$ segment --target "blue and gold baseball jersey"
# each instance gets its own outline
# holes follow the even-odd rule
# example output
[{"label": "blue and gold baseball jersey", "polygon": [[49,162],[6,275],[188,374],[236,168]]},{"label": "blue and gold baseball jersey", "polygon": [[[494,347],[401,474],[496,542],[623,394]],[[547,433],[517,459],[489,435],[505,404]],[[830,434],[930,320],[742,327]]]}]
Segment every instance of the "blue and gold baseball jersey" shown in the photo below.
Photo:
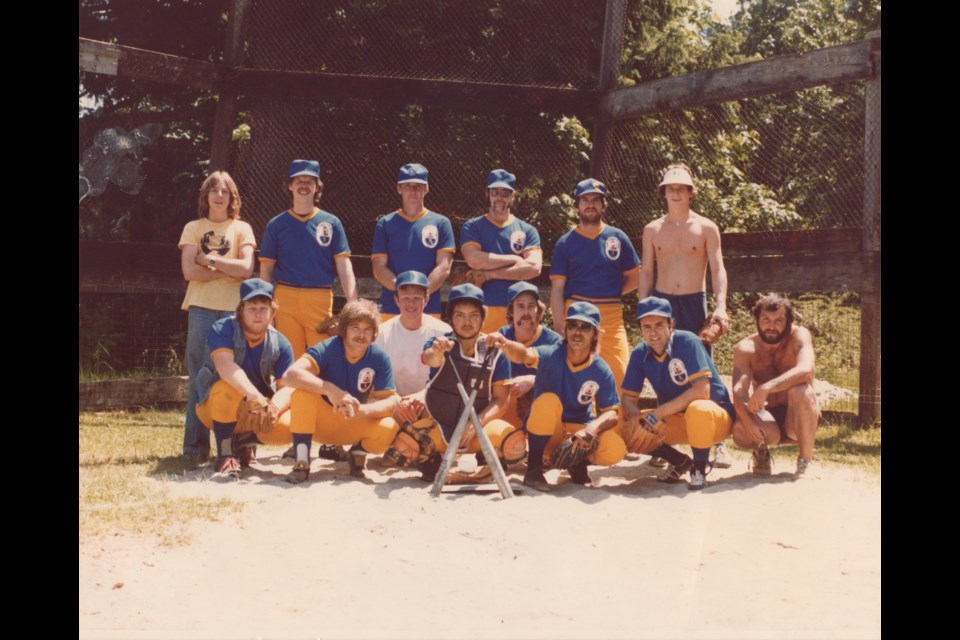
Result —
[{"label": "blue and gold baseball jersey", "polygon": [[387,352],[375,344],[371,344],[363,355],[353,362],[346,355],[342,340],[339,336],[334,336],[307,349],[304,356],[312,362],[312,370],[319,378],[332,383],[364,403],[371,394],[376,398],[389,396],[396,393],[391,364]]},{"label": "blue and gold baseball jersey", "polygon": [[[482,215],[465,222],[461,230],[461,252],[464,246],[475,245],[481,250],[492,254],[524,256],[529,250],[541,251],[539,233],[533,226],[511,215],[511,220],[502,226],[491,219],[489,215]],[[484,283],[483,288],[486,306],[503,307],[507,306],[508,299],[507,290],[516,281],[495,279]]]},{"label": "blue and gold baseball jersey", "polygon": [[[537,347],[562,343],[562,336],[558,333],[547,327],[541,325],[538,326],[533,338],[528,342],[522,344],[526,347]],[[537,372],[535,368],[528,367],[524,364],[512,363],[512,372],[514,377],[518,377],[524,375],[536,375]],[[517,341],[513,324],[501,328],[499,332],[511,341]]]},{"label": "blue and gold baseball jersey", "polygon": [[625,233],[614,227],[602,223],[600,230],[593,236],[588,236],[575,227],[558,240],[553,252],[550,273],[550,279],[565,278],[564,299],[584,300],[595,303],[620,303],[624,275],[640,266],[640,261],[634,247]]},{"label": "blue and gold baseball jersey", "polygon": [[646,343],[641,343],[632,351],[622,386],[624,394],[639,396],[645,380],[649,380],[660,404],[669,402],[690,388],[692,383],[705,377],[710,377],[710,399],[725,409],[734,418],[735,413],[728,390],[721,379],[712,360],[698,336],[688,331],[676,330],[672,335],[663,354],[658,357]]},{"label": "blue and gold baseball jersey", "polygon": [[350,250],[340,219],[328,212],[315,207],[311,213],[301,217],[289,209],[270,220],[266,227],[259,260],[277,262],[273,279],[278,283],[300,288],[332,288],[336,277],[335,256],[350,256]]},{"label": "blue and gold baseball jersey", "polygon": [[[387,266],[395,275],[411,269],[429,275],[435,267],[437,254],[445,252],[456,253],[455,240],[451,223],[446,216],[425,209],[415,217],[409,218],[402,209],[387,214],[379,219],[375,228],[371,258],[382,256],[387,257]],[[399,310],[395,302],[393,292],[383,287],[380,295],[381,313],[398,314]],[[441,302],[439,292],[433,292],[424,312],[436,314],[441,313]]]},{"label": "blue and gold baseball jersey", "polygon": [[[265,397],[272,397],[274,391],[270,386],[270,381],[263,379],[261,373],[261,360],[265,336],[253,345],[248,341],[241,367],[249,379]],[[211,354],[223,350],[233,354],[234,348],[234,315],[216,321],[211,328],[207,338],[207,348]],[[279,356],[273,374],[278,381],[294,361],[293,351],[289,342],[283,335],[277,333]]]},{"label": "blue and gold baseball jersey", "polygon": [[586,423],[596,418],[598,414],[608,410],[618,408],[620,404],[615,380],[610,368],[605,361],[595,354],[591,354],[586,362],[575,367],[567,359],[567,350],[564,344],[533,347],[535,359],[524,364],[536,369],[536,378],[533,391],[534,402],[543,393],[553,393],[559,397],[563,405],[562,422]]}]

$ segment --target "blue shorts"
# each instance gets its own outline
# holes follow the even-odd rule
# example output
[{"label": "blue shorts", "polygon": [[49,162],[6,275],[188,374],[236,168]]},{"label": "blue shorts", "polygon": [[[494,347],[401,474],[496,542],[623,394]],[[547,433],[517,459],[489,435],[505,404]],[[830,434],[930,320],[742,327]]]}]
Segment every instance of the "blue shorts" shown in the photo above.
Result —
[{"label": "blue shorts", "polygon": [[662,293],[654,289],[651,295],[668,300],[672,306],[675,329],[683,330],[698,334],[707,317],[706,292],[697,292],[689,294],[675,295]]}]

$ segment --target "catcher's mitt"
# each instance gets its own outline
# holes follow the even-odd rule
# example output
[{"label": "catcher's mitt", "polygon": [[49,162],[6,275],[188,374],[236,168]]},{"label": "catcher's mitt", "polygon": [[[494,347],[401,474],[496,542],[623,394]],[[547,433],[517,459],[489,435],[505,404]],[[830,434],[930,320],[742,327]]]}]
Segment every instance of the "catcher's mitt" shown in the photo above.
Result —
[{"label": "catcher's mitt", "polygon": [[387,451],[383,454],[383,458],[393,465],[407,468],[410,464],[425,462],[435,451],[435,446],[429,435],[430,430],[434,428],[435,423],[431,422],[426,426],[417,427],[408,422],[404,422]]},{"label": "catcher's mitt", "polygon": [[727,331],[722,321],[715,317],[711,316],[705,321],[698,334],[703,343],[710,346],[720,340]]},{"label": "catcher's mitt", "polygon": [[551,467],[558,469],[569,469],[575,467],[584,462],[587,458],[598,446],[598,438],[585,429],[581,429],[563,442],[554,450],[551,461]]},{"label": "catcher's mitt", "polygon": [[271,401],[250,400],[241,402],[238,410],[236,432],[269,433],[273,431],[276,426],[279,416],[279,412],[276,407]]},{"label": "catcher's mitt", "polygon": [[464,264],[455,266],[451,271],[448,281],[449,286],[455,286],[468,283],[482,288],[486,278],[482,270],[472,269],[468,266]]}]

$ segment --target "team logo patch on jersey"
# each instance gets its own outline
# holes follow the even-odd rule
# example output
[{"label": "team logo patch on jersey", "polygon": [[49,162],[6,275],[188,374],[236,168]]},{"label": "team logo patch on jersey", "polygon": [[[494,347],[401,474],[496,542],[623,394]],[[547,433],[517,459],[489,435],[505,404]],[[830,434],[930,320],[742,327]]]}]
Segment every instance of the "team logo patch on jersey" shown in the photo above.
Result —
[{"label": "team logo patch on jersey", "polygon": [[358,390],[362,393],[366,393],[372,387],[375,376],[375,371],[371,368],[368,367],[361,370],[358,375],[357,386]]},{"label": "team logo patch on jersey", "polygon": [[222,235],[218,235],[212,230],[205,233],[202,237],[200,242],[203,253],[208,254],[215,251],[219,256],[224,256],[229,252],[231,245],[229,239]]},{"label": "team logo patch on jersey", "polygon": [[669,361],[668,368],[672,381],[677,385],[683,385],[687,383],[688,375],[685,365],[680,359],[674,358]]},{"label": "team logo patch on jersey", "polygon": [[589,380],[584,382],[578,393],[577,399],[580,404],[585,405],[592,403],[599,388],[599,384],[593,380]]},{"label": "team logo patch on jersey", "polygon": [[421,232],[421,239],[424,246],[431,249],[437,247],[439,236],[438,228],[434,225],[426,225]]},{"label": "team logo patch on jersey", "polygon": [[332,235],[333,229],[331,224],[327,222],[323,222],[318,225],[316,229],[316,241],[323,247],[329,247],[332,241]]},{"label": "team logo patch on jersey", "polygon": [[611,260],[615,260],[619,258],[621,250],[621,245],[620,240],[616,237],[611,236],[606,239],[604,245],[604,249],[606,257]]},{"label": "team logo patch on jersey", "polygon": [[511,250],[516,254],[520,254],[524,247],[526,240],[526,232],[522,231],[516,231],[511,234],[510,241]]}]

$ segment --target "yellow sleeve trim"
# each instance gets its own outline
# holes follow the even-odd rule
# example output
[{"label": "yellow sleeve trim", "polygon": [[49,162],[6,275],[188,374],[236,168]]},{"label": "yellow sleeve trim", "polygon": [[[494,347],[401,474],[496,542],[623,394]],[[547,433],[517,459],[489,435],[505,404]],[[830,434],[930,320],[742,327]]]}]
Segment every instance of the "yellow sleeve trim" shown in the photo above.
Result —
[{"label": "yellow sleeve trim", "polygon": [[304,353],[303,357],[309,361],[311,365],[311,372],[315,375],[319,375],[320,371],[319,367],[317,363],[311,355]]},{"label": "yellow sleeve trim", "polygon": [[222,351],[228,353],[233,354],[233,350],[225,347],[220,347],[211,352],[211,356]]},{"label": "yellow sleeve trim", "polygon": [[564,275],[555,274],[551,274],[550,277],[551,280],[560,279],[566,280],[568,278]]},{"label": "yellow sleeve trim", "polygon": [[711,378],[712,376],[710,370],[703,370],[688,377],[688,381],[692,382],[700,379],[704,377]]},{"label": "yellow sleeve trim", "polygon": [[461,245],[461,250],[466,247],[469,246],[475,246],[478,248],[482,249],[481,245],[478,242],[474,241],[470,241]]},{"label": "yellow sleeve trim", "polygon": [[602,408],[599,410],[600,414],[601,414],[608,411],[613,411],[617,413],[619,413],[621,408],[620,405],[615,405],[608,407]]},{"label": "yellow sleeve trim", "polygon": [[278,260],[265,257],[259,257],[259,261],[262,262],[269,262],[273,263],[278,262],[276,261]]},{"label": "yellow sleeve trim", "polygon": [[638,265],[634,267],[623,272],[624,274],[628,274],[641,268],[641,265]]},{"label": "yellow sleeve trim", "polygon": [[438,253],[445,253],[449,252],[450,253],[455,253],[457,248],[453,247],[451,248],[443,248],[438,250]]},{"label": "yellow sleeve trim", "polygon": [[370,256],[372,260],[379,257],[387,258],[389,256],[385,253],[375,253]]},{"label": "yellow sleeve trim", "polygon": [[634,397],[638,397],[640,396],[640,392],[636,392],[629,390],[625,389],[621,389],[623,394],[629,396]]},{"label": "yellow sleeve trim", "polygon": [[396,395],[396,391],[391,389],[382,390],[376,391],[376,390],[371,394],[376,398],[380,399],[390,397]]},{"label": "yellow sleeve trim", "polygon": [[334,257],[349,257],[352,255],[351,252],[347,251],[349,252],[343,252],[335,255]]},{"label": "yellow sleeve trim", "polygon": [[525,254],[531,251],[540,251],[542,254],[542,247],[540,246],[534,246],[524,249],[523,252]]},{"label": "yellow sleeve trim", "polygon": [[494,382],[493,385],[494,387],[499,386],[510,384],[511,384],[513,380],[511,379],[505,379],[507,380],[502,380]]}]

